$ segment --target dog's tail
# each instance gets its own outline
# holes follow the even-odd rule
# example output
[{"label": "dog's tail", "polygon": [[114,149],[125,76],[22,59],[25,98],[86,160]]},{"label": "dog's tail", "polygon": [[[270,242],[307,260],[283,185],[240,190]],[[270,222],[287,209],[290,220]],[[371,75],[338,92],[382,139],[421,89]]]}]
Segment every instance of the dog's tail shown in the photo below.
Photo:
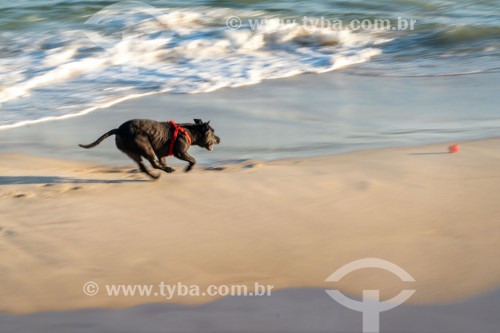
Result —
[{"label": "dog's tail", "polygon": [[80,147],[88,149],[96,146],[102,142],[104,140],[110,136],[118,133],[118,130],[116,129],[112,129],[114,130],[111,130],[100,137],[94,142],[90,144],[87,145],[79,144]]}]

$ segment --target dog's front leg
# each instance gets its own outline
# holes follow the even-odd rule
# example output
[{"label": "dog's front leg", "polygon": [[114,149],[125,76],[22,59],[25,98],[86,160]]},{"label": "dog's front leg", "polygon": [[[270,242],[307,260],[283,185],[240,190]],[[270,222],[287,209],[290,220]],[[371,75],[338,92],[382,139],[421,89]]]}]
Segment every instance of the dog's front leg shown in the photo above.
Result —
[{"label": "dog's front leg", "polygon": [[176,172],[174,171],[177,170],[173,167],[169,167],[166,162],[166,156],[164,156],[159,159],[161,165],[165,168],[164,170],[168,173]]},{"label": "dog's front leg", "polygon": [[189,172],[193,167],[196,163],[196,161],[191,155],[190,156],[186,150],[180,150],[175,154],[177,158],[189,162],[189,165],[186,167],[185,172]]}]

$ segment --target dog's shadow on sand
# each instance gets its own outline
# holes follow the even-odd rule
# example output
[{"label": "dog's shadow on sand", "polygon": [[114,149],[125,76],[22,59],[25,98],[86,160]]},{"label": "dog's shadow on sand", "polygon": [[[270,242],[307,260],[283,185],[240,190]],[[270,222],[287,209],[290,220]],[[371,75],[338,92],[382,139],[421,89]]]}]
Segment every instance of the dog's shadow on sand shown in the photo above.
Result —
[{"label": "dog's shadow on sand", "polygon": [[128,183],[147,182],[147,180],[134,179],[124,180],[113,180],[91,179],[83,179],[67,177],[49,176],[0,176],[0,185],[21,185],[38,184],[42,185],[71,184],[109,184]]}]

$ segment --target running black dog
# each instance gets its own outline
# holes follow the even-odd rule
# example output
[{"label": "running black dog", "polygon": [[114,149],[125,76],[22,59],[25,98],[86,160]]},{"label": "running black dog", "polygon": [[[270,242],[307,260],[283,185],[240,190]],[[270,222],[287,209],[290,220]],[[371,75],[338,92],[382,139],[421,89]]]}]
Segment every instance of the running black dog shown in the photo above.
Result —
[{"label": "running black dog", "polygon": [[91,148],[96,146],[111,135],[115,135],[116,145],[119,149],[130,157],[138,164],[141,171],[147,174],[154,179],[158,179],[160,175],[151,174],[142,162],[141,156],[146,158],[155,169],[159,169],[169,173],[174,172],[175,168],[167,166],[166,161],[166,157],[171,155],[190,163],[184,171],[189,172],[197,161],[191,156],[187,152],[191,145],[197,145],[208,150],[213,150],[214,145],[220,143],[220,138],[214,134],[214,129],[210,126],[210,122],[205,123],[200,119],[194,119],[195,124],[177,124],[173,121],[167,122],[159,122],[152,120],[135,119],[126,122],[117,129],[112,130],[103,135],[92,144],[84,145],[78,145],[83,148]]}]

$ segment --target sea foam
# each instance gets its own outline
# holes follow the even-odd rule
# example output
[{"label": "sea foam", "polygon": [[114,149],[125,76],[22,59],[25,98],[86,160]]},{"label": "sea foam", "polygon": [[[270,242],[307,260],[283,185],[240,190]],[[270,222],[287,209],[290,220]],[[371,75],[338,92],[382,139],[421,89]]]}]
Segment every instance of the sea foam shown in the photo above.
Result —
[{"label": "sea foam", "polygon": [[[263,14],[257,11],[239,11],[224,9],[199,8],[199,10],[159,9],[148,17],[127,13],[117,8],[114,16],[108,12],[97,26],[89,25],[81,29],[69,29],[46,31],[35,31],[20,35],[6,33],[1,36],[10,42],[9,50],[11,57],[0,58],[0,75],[2,82],[0,89],[0,130],[39,122],[80,115],[125,99],[161,92],[180,93],[203,93],[226,87],[236,87],[258,83],[263,80],[287,77],[304,73],[321,73],[368,61],[381,53],[380,45],[387,41],[373,33],[345,30],[337,31],[307,27],[297,23],[284,23],[272,18],[264,19],[257,30],[245,23],[245,19]],[[224,24],[227,17],[236,16],[242,17],[242,26],[238,29],[230,29]],[[101,45],[89,37],[90,33],[101,37],[107,44]]]}]

